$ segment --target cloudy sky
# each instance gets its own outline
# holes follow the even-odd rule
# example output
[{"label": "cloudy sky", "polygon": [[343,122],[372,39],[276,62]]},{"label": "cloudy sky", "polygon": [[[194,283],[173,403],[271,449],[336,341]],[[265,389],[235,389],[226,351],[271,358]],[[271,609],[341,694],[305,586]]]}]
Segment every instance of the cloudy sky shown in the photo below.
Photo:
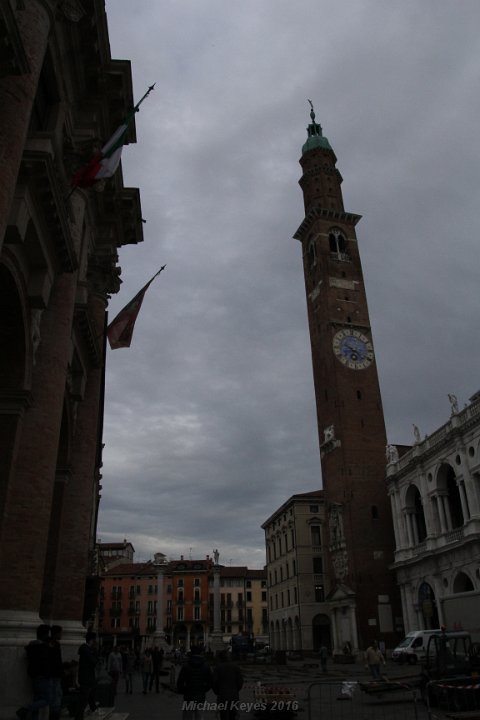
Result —
[{"label": "cloudy sky", "polygon": [[456,393],[461,407],[480,387],[478,216],[480,181],[479,145],[480,7],[478,0],[294,0],[106,0],[112,57],[131,59],[136,101],[154,81],[157,85],[137,116],[137,143],[123,150],[124,185],[141,188],[145,243],[120,250],[123,286],[110,303],[111,319],[163,263],[168,266],[147,292],[130,349],[108,351],[103,484],[98,536],[104,541],[131,540],[141,561],[162,550],[168,557],[203,557],[218,547],[222,563],[262,567],[265,561],[261,523],[292,494],[320,488],[321,478],[305,294],[300,245],[292,236],[304,218],[299,160],[309,118],[308,97],[338,158],[346,210],[364,216],[357,229],[367,291],[389,442],[412,444],[414,422],[424,436],[449,419],[448,393]]}]

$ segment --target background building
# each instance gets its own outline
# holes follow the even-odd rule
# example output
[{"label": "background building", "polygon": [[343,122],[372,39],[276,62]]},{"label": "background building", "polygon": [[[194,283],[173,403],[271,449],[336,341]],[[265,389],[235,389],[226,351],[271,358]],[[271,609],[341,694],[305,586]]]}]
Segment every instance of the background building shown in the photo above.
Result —
[{"label": "background building", "polygon": [[325,543],[326,539],[324,493],[320,490],[291,496],[262,526],[265,532],[267,560],[270,641],[274,650],[318,650],[324,642],[330,649],[334,642],[330,629],[330,606],[325,600],[330,588],[325,570],[327,559],[325,555]]},{"label": "background building", "polygon": [[387,485],[392,507],[396,544],[394,565],[401,593],[406,630],[434,628],[444,624],[450,629],[463,629],[472,631],[476,640],[480,641],[480,396],[478,392],[466,407],[460,411],[456,398],[451,396],[451,417],[443,426],[402,454],[392,449],[387,470]]},{"label": "background building", "polygon": [[[141,647],[158,643],[158,630],[164,631],[166,642],[176,648],[189,648],[193,645],[209,645],[210,635],[213,631],[214,605],[213,580],[213,560],[207,555],[203,560],[186,560],[182,557],[178,560],[166,561],[160,565],[162,578],[159,583],[159,566],[153,562],[141,563],[123,562],[107,569],[101,580],[99,615],[99,632],[104,648],[118,643]],[[262,570],[250,570],[246,567],[220,567],[220,603],[221,631],[226,638],[240,633],[252,636],[264,636],[268,628],[266,586],[266,573]],[[159,607],[162,613],[163,620],[159,621]],[[163,594],[159,603],[159,587]],[[112,547],[123,544],[113,543]]]},{"label": "background building", "polygon": [[[111,59],[104,0],[82,0],[82,4],[42,0],[6,1],[0,4],[1,71],[0,76],[0,303],[3,317],[0,330],[0,569],[3,580],[0,590],[0,675],[1,717],[11,717],[31,693],[25,669],[25,644],[35,637],[35,628],[41,621],[63,625],[64,658],[75,654],[96,606],[95,566],[94,540],[100,494],[106,310],[109,296],[119,290],[118,247],[143,240],[139,190],[124,187],[121,170],[101,188],[71,191],[70,178],[116,130],[134,105],[130,62]],[[128,129],[127,142],[135,142],[135,123]]]}]

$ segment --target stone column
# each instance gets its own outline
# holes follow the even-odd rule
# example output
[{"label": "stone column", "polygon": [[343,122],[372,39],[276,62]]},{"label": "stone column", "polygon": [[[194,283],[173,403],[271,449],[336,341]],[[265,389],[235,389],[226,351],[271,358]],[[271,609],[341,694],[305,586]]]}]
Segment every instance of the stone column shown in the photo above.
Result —
[{"label": "stone column", "polygon": [[444,508],[443,496],[437,494],[437,507],[439,515],[440,525],[440,529],[442,534],[447,531],[447,525]]},{"label": "stone column", "polygon": [[154,556],[154,564],[157,570],[157,602],[156,629],[154,635],[154,644],[166,651],[168,648],[167,643],[165,639],[164,626],[164,572],[166,564],[165,557],[162,553],[156,553]]},{"label": "stone column", "polygon": [[0,114],[0,165],[2,180],[0,188],[0,252],[2,247],[16,185],[20,164],[27,135],[33,106],[53,19],[53,10],[48,10],[48,3],[37,0],[30,0],[22,4],[22,9],[16,10],[15,17],[19,34],[23,44],[29,68],[29,72],[19,76],[8,76],[3,78],[0,87],[0,106],[3,110]]},{"label": "stone column", "polygon": [[452,523],[450,507],[449,500],[447,495],[446,495],[441,496],[441,497],[446,519],[447,531],[450,531],[452,528]]},{"label": "stone column", "polygon": [[32,406],[24,413],[14,472],[5,497],[5,512],[2,520],[0,546],[0,576],[9,580],[0,585],[0,695],[3,701],[0,710],[0,719],[13,708],[13,714],[31,690],[22,682],[26,675],[24,669],[26,643],[35,637],[35,628],[40,622],[39,615],[51,513],[67,371],[70,351],[72,322],[76,283],[76,274],[65,273],[57,277],[51,291],[49,303],[42,316],[39,345],[32,380]]},{"label": "stone column", "polygon": [[350,614],[351,640],[352,649],[354,653],[359,649],[358,642],[358,633],[356,617],[356,609],[354,605],[349,608]]},{"label": "stone column", "polygon": [[342,649],[338,645],[337,625],[336,618],[336,608],[332,608],[331,615],[331,622],[332,650],[332,654],[339,654]]},{"label": "stone column", "polygon": [[405,520],[407,532],[408,542],[408,546],[409,548],[413,547],[414,542],[411,518],[411,513],[407,511],[405,513]]},{"label": "stone column", "polygon": [[[64,487],[58,550],[55,575],[52,613],[56,623],[64,628],[62,641],[65,659],[76,656],[76,651],[84,638],[85,630],[83,621],[86,580],[91,571],[91,553],[94,547],[95,537],[94,522],[97,502],[99,478],[97,465],[101,440],[99,436],[101,405],[104,379],[103,366],[89,368],[83,399],[78,401],[71,458],[71,469]],[[97,338],[102,342],[105,319],[106,297],[94,294],[90,298],[89,306]]]},{"label": "stone column", "polygon": [[394,528],[394,532],[396,545],[396,550],[402,549],[403,545],[403,539],[402,534],[401,525],[399,521],[399,516],[397,512],[397,499],[395,493],[391,493],[390,496],[391,509]]},{"label": "stone column", "polygon": [[218,551],[214,552],[215,563],[213,568],[214,582],[214,628],[211,634],[211,650],[214,652],[218,652],[224,649],[224,645],[221,630],[221,613],[220,604],[221,600],[220,585],[220,567],[218,563],[219,555]]},{"label": "stone column", "polygon": [[459,481],[458,484],[460,498],[463,515],[464,521],[465,524],[470,518],[470,515],[468,503],[466,495],[465,486],[464,481]]}]

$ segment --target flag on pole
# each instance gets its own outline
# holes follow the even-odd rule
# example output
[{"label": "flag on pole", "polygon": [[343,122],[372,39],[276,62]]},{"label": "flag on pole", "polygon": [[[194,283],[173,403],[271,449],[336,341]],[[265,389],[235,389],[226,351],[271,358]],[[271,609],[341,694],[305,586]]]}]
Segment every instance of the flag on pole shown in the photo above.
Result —
[{"label": "flag on pole", "polygon": [[148,288],[153,281],[164,269],[167,265],[164,265],[120,312],[108,326],[106,331],[111,349],[116,349],[124,347],[130,347],[136,320],[142,305],[145,294]]},{"label": "flag on pole", "polygon": [[99,180],[112,177],[117,169],[121,159],[122,150],[124,145],[129,126],[135,114],[139,110],[139,106],[154,88],[152,84],[122,124],[118,128],[108,141],[94,157],[73,176],[70,183],[73,188],[78,187],[83,188],[90,187]]}]

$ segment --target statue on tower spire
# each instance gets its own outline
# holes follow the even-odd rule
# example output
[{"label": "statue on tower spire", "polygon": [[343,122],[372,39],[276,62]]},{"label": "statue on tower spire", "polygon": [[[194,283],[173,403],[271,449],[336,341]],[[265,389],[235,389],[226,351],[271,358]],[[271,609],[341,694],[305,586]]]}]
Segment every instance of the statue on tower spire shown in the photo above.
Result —
[{"label": "statue on tower spire", "polygon": [[302,149],[302,155],[308,150],[318,147],[322,147],[325,149],[332,149],[327,138],[323,137],[322,128],[320,124],[315,121],[315,112],[313,103],[309,98],[307,100],[311,108],[310,114],[311,122],[308,126],[307,129],[308,138]]}]

